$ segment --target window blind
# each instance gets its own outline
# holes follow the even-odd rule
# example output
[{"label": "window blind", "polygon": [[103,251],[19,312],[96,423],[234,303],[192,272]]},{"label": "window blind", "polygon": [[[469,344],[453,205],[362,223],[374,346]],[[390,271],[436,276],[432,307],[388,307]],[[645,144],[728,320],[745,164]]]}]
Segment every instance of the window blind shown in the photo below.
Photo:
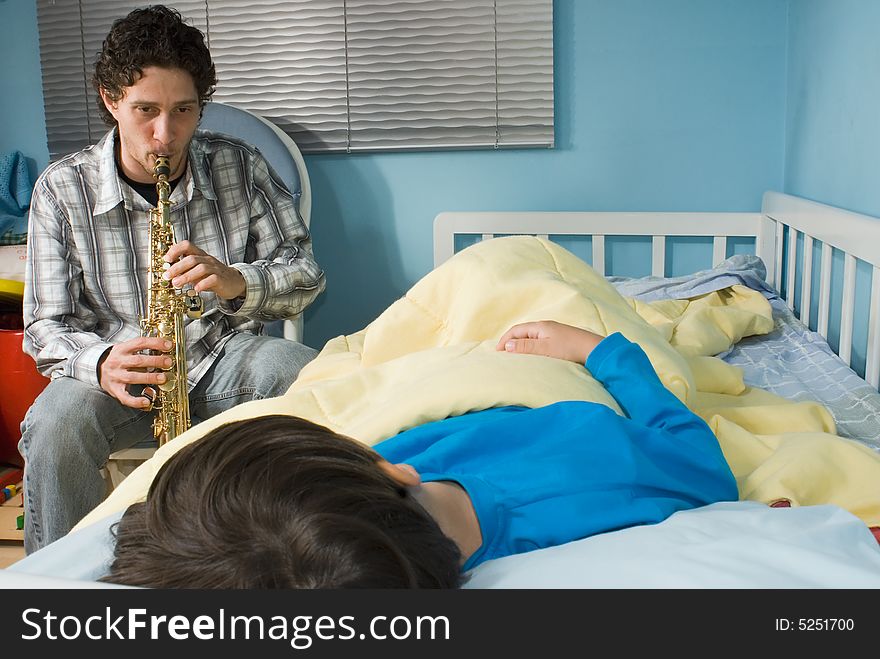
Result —
[{"label": "window blind", "polygon": [[[206,34],[219,77],[214,99],[244,108],[270,119],[288,133],[305,153],[470,148],[553,147],[553,67],[552,0],[268,0],[246,3],[241,0],[177,0],[166,3]],[[89,83],[94,59],[114,19],[145,3],[128,0],[37,0],[49,151],[53,158],[95,142],[106,130],[94,108],[96,99]]]}]

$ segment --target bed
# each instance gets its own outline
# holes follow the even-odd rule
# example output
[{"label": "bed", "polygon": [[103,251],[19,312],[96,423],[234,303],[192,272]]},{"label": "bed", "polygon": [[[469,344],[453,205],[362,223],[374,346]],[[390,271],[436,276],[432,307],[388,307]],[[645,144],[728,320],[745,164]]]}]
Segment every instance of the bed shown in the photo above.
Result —
[{"label": "bed", "polygon": [[[767,192],[760,213],[441,213],[434,222],[435,273],[456,254],[467,252],[476,244],[498,244],[493,237],[539,236],[582,258],[633,305],[695,298],[737,287],[755,292],[768,303],[773,318],[764,332],[739,337],[713,358],[741,371],[744,384],[797,403],[827,409],[835,434],[857,449],[855,467],[874,466],[880,451],[880,242],[880,220],[775,192]],[[625,529],[485,563],[470,573],[465,588],[880,588],[880,533],[844,506],[811,499],[806,505],[784,501],[764,502],[757,496],[676,513],[662,523]],[[1,572],[0,582],[11,587],[96,587],[112,553],[111,527],[125,508],[99,508],[69,535]],[[650,274],[639,277],[615,275],[610,243],[621,236],[640,236],[650,247]],[[706,243],[708,267],[689,274],[670,273],[669,252],[680,238]],[[873,506],[880,497],[880,480],[855,480],[859,494]],[[136,470],[120,489],[151,469],[149,462]],[[251,413],[268,412],[268,407],[254,406]]]}]

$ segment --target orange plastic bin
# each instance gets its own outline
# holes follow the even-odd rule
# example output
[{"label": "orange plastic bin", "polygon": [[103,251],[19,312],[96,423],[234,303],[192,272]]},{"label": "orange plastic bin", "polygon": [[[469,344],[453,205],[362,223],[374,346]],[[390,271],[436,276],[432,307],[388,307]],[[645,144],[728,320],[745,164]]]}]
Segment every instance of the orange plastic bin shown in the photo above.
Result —
[{"label": "orange plastic bin", "polygon": [[23,330],[0,330],[0,463],[22,466],[23,462],[17,448],[20,437],[20,425],[28,408],[50,381],[38,372],[32,358],[24,353],[21,348],[23,336]]}]

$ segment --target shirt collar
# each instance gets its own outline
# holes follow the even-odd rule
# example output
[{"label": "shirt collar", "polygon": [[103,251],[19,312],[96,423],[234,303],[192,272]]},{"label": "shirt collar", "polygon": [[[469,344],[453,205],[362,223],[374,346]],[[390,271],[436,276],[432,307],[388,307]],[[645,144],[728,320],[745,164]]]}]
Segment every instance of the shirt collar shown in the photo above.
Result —
[{"label": "shirt collar", "polygon": [[120,180],[117,174],[115,155],[115,142],[116,130],[114,126],[101,140],[96,146],[98,157],[99,188],[93,209],[93,215],[97,216],[106,213],[124,201]]},{"label": "shirt collar", "polygon": [[190,142],[188,157],[188,167],[192,182],[188,184],[188,197],[191,198],[192,188],[199,190],[203,197],[212,200],[217,200],[217,198],[207,164],[207,153],[200,138],[200,131],[197,131]]}]

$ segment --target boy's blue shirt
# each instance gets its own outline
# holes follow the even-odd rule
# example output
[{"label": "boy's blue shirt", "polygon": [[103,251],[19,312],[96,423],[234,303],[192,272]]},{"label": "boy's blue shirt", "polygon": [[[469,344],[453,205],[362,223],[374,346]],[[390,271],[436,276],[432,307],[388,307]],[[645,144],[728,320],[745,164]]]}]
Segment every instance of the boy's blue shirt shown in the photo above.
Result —
[{"label": "boy's blue shirt", "polygon": [[410,464],[421,474],[423,482],[442,480],[458,482],[470,495],[481,528],[483,543],[462,568],[466,571],[487,560],[559,544],[616,529],[659,522],[676,511],[738,498],[736,482],[710,427],[663,386],[642,349],[617,332],[602,340],[587,358],[586,367],[617,401],[626,416],[621,416],[605,405],[581,401],[566,401],[535,409],[513,406],[489,409],[418,426],[374,446],[388,462]]}]

